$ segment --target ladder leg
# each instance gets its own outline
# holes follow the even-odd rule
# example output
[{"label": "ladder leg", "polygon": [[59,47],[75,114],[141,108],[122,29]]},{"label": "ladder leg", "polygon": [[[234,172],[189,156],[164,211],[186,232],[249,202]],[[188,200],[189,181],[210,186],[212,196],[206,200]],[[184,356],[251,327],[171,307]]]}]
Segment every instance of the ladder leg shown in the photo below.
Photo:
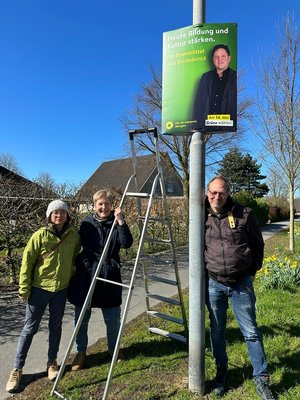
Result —
[{"label": "ladder leg", "polygon": [[[113,370],[116,363],[120,346],[121,338],[122,338],[126,320],[130,305],[135,278],[140,258],[142,254],[143,250],[143,239],[145,235],[147,225],[145,222],[144,224],[137,252],[135,263],[134,265],[128,292],[124,308],[122,317],[118,336],[114,351],[112,360],[110,368],[103,395],[102,400],[106,400],[107,398],[110,385],[112,377]],[[146,220],[148,219],[150,214],[151,208],[151,200],[148,205],[146,216]]]}]

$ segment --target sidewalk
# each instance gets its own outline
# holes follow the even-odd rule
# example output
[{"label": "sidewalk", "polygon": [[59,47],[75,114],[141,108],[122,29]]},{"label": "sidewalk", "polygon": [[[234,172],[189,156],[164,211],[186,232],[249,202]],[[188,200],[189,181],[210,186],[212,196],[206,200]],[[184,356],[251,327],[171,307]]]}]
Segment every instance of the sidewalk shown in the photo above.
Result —
[{"label": "sidewalk", "polygon": [[[13,364],[18,338],[23,325],[23,321],[25,312],[25,305],[19,302],[16,295],[5,301],[0,299],[0,363],[1,367],[0,374],[0,400],[11,398],[11,395],[5,391],[5,386],[10,371],[13,367]],[[43,319],[38,333],[34,337],[23,371],[24,381],[28,383],[40,377],[45,375],[47,356],[47,338],[48,334],[47,317],[47,313]],[[136,317],[146,311],[143,281],[141,271],[137,274],[131,301],[130,308],[127,319],[128,322]],[[58,359],[58,363],[61,363],[70,340],[74,328],[73,323],[74,307],[68,303],[64,317],[63,330]],[[105,337],[105,325],[102,318],[101,310],[93,310],[89,325],[89,344],[91,345],[101,337]],[[183,289],[188,287],[188,246],[182,246],[176,251],[182,288]],[[289,221],[282,221],[277,223],[267,224],[262,228],[263,236],[265,240],[281,230],[287,229],[289,225]],[[176,294],[173,287],[169,287],[168,294],[165,290],[164,295],[170,297]],[[130,275],[130,270],[124,265],[122,273],[126,276]],[[164,276],[168,277],[168,272],[166,271]]]}]

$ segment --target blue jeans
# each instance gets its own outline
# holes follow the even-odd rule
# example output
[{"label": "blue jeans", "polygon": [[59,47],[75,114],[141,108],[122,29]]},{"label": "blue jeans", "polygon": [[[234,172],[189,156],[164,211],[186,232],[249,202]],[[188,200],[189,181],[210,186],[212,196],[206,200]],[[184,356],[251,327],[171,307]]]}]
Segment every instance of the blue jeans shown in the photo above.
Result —
[{"label": "blue jeans", "polygon": [[31,294],[28,300],[26,307],[25,321],[24,326],[20,335],[17,347],[17,351],[14,364],[14,368],[20,369],[24,366],[27,355],[34,336],[37,332],[42,318],[46,308],[49,304],[49,324],[48,322],[49,331],[48,362],[56,359],[60,343],[62,328],[62,321],[64,313],[67,295],[67,288],[57,292],[50,292],[39,288],[31,287]]},{"label": "blue jeans", "polygon": [[[118,336],[120,325],[121,306],[116,306],[118,307],[101,308],[103,317],[106,325],[106,330],[108,350],[113,353]],[[84,316],[76,338],[76,343],[77,351],[84,352],[87,350],[88,340],[88,326],[89,320],[91,316],[91,310],[89,307],[86,311]],[[78,306],[75,306],[75,326],[79,317],[82,307]]]},{"label": "blue jeans", "polygon": [[207,301],[207,306],[209,311],[210,325],[210,335],[212,351],[217,365],[223,367],[227,367],[228,359],[226,352],[226,342],[225,333],[227,317],[228,302],[228,298],[230,299],[234,314],[238,323],[247,345],[249,355],[253,369],[253,376],[266,376],[268,375],[266,358],[261,337],[259,333],[256,320],[255,305],[256,300],[251,277],[247,276],[239,283],[232,287],[224,285],[210,278],[208,282]]}]

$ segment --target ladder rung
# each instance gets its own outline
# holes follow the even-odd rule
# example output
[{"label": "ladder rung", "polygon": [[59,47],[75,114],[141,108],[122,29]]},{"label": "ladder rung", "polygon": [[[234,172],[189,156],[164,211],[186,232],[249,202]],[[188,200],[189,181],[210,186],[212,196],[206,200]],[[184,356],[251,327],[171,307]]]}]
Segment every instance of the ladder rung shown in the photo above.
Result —
[{"label": "ladder rung", "polygon": [[150,310],[146,312],[148,313],[147,314],[151,316],[159,318],[173,322],[178,324],[183,325],[184,322],[183,319],[181,319],[165,314],[155,311]]},{"label": "ladder rung", "polygon": [[152,261],[157,264],[170,265],[174,264],[176,263],[172,260],[168,259],[163,259],[159,257],[147,255],[143,255],[142,258],[143,259],[147,260]]},{"label": "ladder rung", "polygon": [[169,239],[161,239],[149,237],[145,237],[144,240],[150,242],[161,243],[168,244],[172,244],[172,241]]},{"label": "ladder rung", "polygon": [[[100,277],[96,277],[96,281],[97,280],[105,282],[116,285],[121,286],[125,288],[130,289],[130,285],[128,285],[118,282],[106,279]],[[133,290],[133,287],[132,288]]]},{"label": "ladder rung", "polygon": [[[126,195],[127,196],[139,198],[150,198],[151,196],[151,194],[150,193],[142,192],[127,192]],[[157,199],[163,199],[163,197],[159,195],[154,194],[152,197],[152,198]]]},{"label": "ladder rung", "polygon": [[127,191],[126,196],[136,197],[149,198],[150,196],[150,194],[149,193],[135,192],[128,192]]},{"label": "ladder rung", "polygon": [[187,343],[187,338],[181,335],[173,333],[157,328],[153,327],[149,327],[148,330],[153,333],[154,333],[170,338],[180,341],[184,343]]},{"label": "ladder rung", "polygon": [[59,391],[54,390],[54,392],[52,392],[62,399],[67,400],[67,398],[63,395],[58,392]]},{"label": "ladder rung", "polygon": [[177,282],[173,280],[165,278],[155,275],[148,275],[147,273],[146,277],[153,281],[155,281],[165,283],[170,285],[177,286]]},{"label": "ladder rung", "polygon": [[[165,223],[169,220],[168,219],[167,217],[149,217],[148,220],[150,222],[158,222]],[[137,217],[141,220],[145,220],[145,217],[143,216],[139,216]]]},{"label": "ladder rung", "polygon": [[146,298],[147,297],[155,299],[168,303],[180,306],[181,305],[180,301],[172,298],[168,298],[164,296],[159,295],[147,292],[146,294]]}]

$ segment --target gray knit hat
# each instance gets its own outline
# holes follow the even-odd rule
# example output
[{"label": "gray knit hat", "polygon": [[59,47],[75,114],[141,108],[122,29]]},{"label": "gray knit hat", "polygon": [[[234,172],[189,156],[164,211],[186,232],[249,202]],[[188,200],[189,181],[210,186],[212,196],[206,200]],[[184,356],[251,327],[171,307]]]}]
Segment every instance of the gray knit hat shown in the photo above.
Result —
[{"label": "gray knit hat", "polygon": [[67,204],[61,200],[55,200],[51,202],[50,202],[47,208],[46,215],[46,216],[48,220],[50,216],[52,211],[57,210],[63,209],[64,210],[68,213],[68,215],[70,214],[69,211]]}]

